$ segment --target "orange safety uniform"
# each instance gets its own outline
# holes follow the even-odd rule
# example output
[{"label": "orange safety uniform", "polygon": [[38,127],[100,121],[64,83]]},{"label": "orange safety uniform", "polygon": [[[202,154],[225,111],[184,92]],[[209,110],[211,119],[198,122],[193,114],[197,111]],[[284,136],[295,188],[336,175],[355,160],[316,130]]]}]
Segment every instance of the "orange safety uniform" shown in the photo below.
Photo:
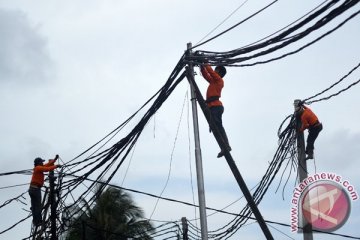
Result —
[{"label": "orange safety uniform", "polygon": [[[203,76],[209,83],[209,85],[206,94],[206,99],[208,100],[212,97],[221,97],[221,93],[222,89],[224,86],[224,82],[223,80],[217,72],[215,72],[209,64],[205,64],[204,66],[201,66],[201,72]],[[206,103],[208,107],[217,106],[222,106],[222,102],[218,99]]]},{"label": "orange safety uniform", "polygon": [[302,114],[301,115],[301,120],[302,124],[300,130],[301,131],[305,131],[303,130],[310,128],[308,127],[313,126],[319,123],[319,121],[317,117],[312,111],[311,109],[305,106],[303,106],[304,109]]},{"label": "orange safety uniform", "polygon": [[57,168],[56,164],[55,166],[54,164],[56,160],[49,160],[49,162],[43,165],[39,165],[34,167],[31,182],[30,184],[38,187],[42,187],[44,183],[44,172],[48,172]]}]

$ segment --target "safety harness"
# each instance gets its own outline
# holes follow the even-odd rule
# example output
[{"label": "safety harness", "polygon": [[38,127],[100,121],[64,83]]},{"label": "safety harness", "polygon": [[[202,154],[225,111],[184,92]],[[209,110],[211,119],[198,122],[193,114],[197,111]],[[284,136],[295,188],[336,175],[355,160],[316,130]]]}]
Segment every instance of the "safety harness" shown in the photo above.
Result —
[{"label": "safety harness", "polygon": [[220,96],[213,96],[209,97],[208,99],[206,99],[205,103],[209,103],[214,101],[219,100]]}]

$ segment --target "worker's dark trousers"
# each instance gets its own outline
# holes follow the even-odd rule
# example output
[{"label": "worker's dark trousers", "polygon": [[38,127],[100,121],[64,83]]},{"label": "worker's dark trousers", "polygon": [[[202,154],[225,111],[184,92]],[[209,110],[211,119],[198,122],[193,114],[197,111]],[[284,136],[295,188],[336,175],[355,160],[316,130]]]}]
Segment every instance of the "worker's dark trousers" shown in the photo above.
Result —
[{"label": "worker's dark trousers", "polygon": [[33,218],[33,224],[35,225],[39,225],[41,222],[42,218],[41,213],[42,209],[41,200],[41,188],[38,188],[30,187],[28,191],[31,199],[31,207]]},{"label": "worker's dark trousers", "polygon": [[225,131],[225,130],[222,123],[222,115],[224,111],[224,107],[222,106],[213,106],[209,108],[211,109],[210,110],[212,115],[212,119],[216,125],[222,136],[228,148],[229,147],[230,147],[226,132]]},{"label": "worker's dark trousers", "polygon": [[309,134],[307,140],[306,153],[308,154],[312,152],[313,152],[314,148],[314,143],[320,132],[323,128],[322,124],[320,123],[314,126],[309,128]]}]

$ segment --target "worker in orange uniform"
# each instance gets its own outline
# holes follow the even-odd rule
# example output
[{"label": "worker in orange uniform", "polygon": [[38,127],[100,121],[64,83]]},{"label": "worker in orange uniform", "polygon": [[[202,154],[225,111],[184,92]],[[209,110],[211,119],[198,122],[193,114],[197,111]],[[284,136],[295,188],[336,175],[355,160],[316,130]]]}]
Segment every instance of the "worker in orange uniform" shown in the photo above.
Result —
[{"label": "worker in orange uniform", "polygon": [[28,190],[31,200],[31,207],[33,218],[33,224],[36,226],[40,225],[42,220],[41,213],[42,209],[41,200],[41,187],[43,186],[44,182],[44,172],[48,172],[53,170],[59,167],[62,167],[59,165],[55,165],[55,161],[60,157],[56,155],[55,159],[50,159],[45,165],[44,162],[46,161],[39,157],[34,160],[34,166],[33,173],[30,185],[29,192]]},{"label": "worker in orange uniform", "polygon": [[306,159],[313,159],[314,157],[314,143],[318,136],[320,132],[323,128],[322,123],[320,123],[317,116],[313,113],[311,109],[305,106],[301,100],[295,100],[294,103],[295,112],[295,116],[301,120],[301,125],[299,131],[299,132],[303,132],[307,128],[309,133],[307,139],[307,143],[305,152],[307,155]]},{"label": "worker in orange uniform", "polygon": [[232,150],[229,144],[228,138],[222,123],[222,116],[224,109],[222,102],[218,99],[221,97],[221,92],[224,86],[224,82],[223,78],[226,74],[226,68],[223,66],[217,66],[214,71],[209,64],[205,64],[200,67],[201,72],[203,77],[208,81],[209,85],[207,89],[206,96],[206,103],[210,110],[211,114],[212,120],[215,124],[220,132],[226,145],[226,149],[221,149],[217,157],[219,158],[223,156],[225,150],[230,151]]}]

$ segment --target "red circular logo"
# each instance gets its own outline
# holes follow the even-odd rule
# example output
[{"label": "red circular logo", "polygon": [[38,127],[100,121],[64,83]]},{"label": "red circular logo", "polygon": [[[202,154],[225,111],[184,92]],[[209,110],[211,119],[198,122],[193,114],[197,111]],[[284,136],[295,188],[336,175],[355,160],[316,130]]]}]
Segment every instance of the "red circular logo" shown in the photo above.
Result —
[{"label": "red circular logo", "polygon": [[312,224],[313,229],[316,229],[329,232],[334,231],[340,228],[346,222],[348,217],[350,213],[350,201],[349,197],[342,187],[337,184],[330,182],[318,182],[313,185],[306,190],[303,195],[301,203],[302,211],[303,215],[307,221],[307,222]]}]

